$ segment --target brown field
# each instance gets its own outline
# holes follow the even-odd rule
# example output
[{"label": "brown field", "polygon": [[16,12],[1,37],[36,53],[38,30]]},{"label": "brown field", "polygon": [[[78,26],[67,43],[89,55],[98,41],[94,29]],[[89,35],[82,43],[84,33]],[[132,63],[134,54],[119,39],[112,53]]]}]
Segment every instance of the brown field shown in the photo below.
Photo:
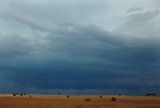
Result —
[{"label": "brown field", "polygon": [[[67,98],[67,95],[31,95],[31,99],[29,95],[19,96],[21,95],[15,96],[14,96],[10,94],[1,94],[0,97],[0,108],[160,108],[160,97],[156,96],[130,96],[106,95],[102,95],[102,98],[100,98],[100,95],[69,95],[69,98]],[[112,96],[116,98],[116,101],[111,101]],[[91,99],[87,101],[86,99]]]}]

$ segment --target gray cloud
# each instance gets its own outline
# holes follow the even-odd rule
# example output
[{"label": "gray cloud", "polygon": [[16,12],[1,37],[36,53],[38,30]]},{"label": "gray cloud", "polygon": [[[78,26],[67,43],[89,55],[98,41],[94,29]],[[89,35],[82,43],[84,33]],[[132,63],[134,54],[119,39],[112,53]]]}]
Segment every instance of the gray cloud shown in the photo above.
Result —
[{"label": "gray cloud", "polygon": [[130,13],[134,12],[143,11],[143,8],[139,7],[135,7],[128,9],[127,12]]},{"label": "gray cloud", "polygon": [[28,40],[19,36],[14,35],[10,36],[2,35],[0,37],[1,42],[0,43],[0,58],[3,59],[1,58],[6,58],[10,57],[17,56],[25,54],[30,53],[31,50],[32,52],[33,46],[31,46],[28,44]]},{"label": "gray cloud", "polygon": [[129,18],[133,21],[139,21],[137,22],[142,21],[146,21],[151,20],[157,16],[158,16],[159,12],[158,10],[156,11],[150,11],[135,13],[130,15]]},{"label": "gray cloud", "polygon": [[42,31],[47,31],[51,28],[46,28],[48,27],[44,25],[35,19],[28,15],[22,13],[18,11],[9,10],[5,10],[7,11],[1,12],[1,15],[4,19],[16,21],[29,27],[33,29],[36,29]]},{"label": "gray cloud", "polygon": [[114,31],[127,35],[133,35],[131,36],[145,39],[151,39],[153,35],[154,38],[158,38],[157,33],[156,27],[157,28],[155,24],[154,19],[155,19],[159,17],[159,11],[157,10],[154,11],[142,11],[128,14],[128,16],[126,18],[126,22],[120,27],[116,30]]}]

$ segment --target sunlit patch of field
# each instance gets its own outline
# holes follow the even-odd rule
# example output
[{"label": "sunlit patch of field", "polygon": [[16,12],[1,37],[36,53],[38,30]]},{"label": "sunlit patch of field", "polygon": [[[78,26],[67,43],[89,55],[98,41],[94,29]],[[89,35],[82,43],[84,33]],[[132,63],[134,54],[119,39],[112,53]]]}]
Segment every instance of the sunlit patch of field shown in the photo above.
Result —
[{"label": "sunlit patch of field", "polygon": [[[69,95],[67,98],[67,95],[24,95],[22,96],[18,95],[14,96],[10,94],[0,94],[0,108],[160,108],[160,97],[156,96],[127,96],[109,95],[101,95],[103,96],[97,95]],[[112,99],[113,96],[116,100],[114,102]]]}]

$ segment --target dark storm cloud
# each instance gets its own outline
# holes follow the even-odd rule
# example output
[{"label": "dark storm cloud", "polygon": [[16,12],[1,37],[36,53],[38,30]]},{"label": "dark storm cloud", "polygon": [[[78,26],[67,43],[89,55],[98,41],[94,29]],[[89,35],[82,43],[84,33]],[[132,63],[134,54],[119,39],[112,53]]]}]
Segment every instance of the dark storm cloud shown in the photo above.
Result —
[{"label": "dark storm cloud", "polygon": [[[84,27],[80,26],[74,31],[69,31],[65,30],[60,32],[50,32],[46,38],[47,43],[40,49],[34,51],[30,54],[23,56],[24,61],[20,61],[21,58],[13,59],[16,64],[10,64],[10,68],[7,68],[7,63],[5,66],[1,67],[1,71],[6,71],[8,72],[7,76],[10,81],[15,83],[17,88],[33,88],[38,90],[45,89],[47,90],[56,89],[94,89],[102,88],[100,89],[113,88],[125,88],[148,87],[155,87],[159,86],[159,81],[158,77],[160,73],[159,72],[159,67],[160,63],[159,58],[160,50],[158,42],[146,41],[138,39],[130,39],[122,38],[123,36],[108,32],[98,27],[94,26],[86,26]],[[24,63],[26,59],[27,63]],[[26,49],[25,47],[22,49]],[[34,52],[36,55],[35,57]]]},{"label": "dark storm cloud", "polygon": [[[154,31],[153,29],[159,29],[154,25],[157,20],[154,20],[159,17],[159,9],[153,8],[154,10],[146,9],[148,1],[141,9],[139,5],[129,9],[125,6],[126,0],[124,2],[106,1],[105,0],[97,1],[86,0],[82,1],[75,0],[70,2],[63,0],[59,1],[55,0],[51,2],[50,0],[30,1],[23,1],[15,0],[12,2],[9,0],[2,0],[0,14],[0,27],[2,35],[0,35],[0,83],[1,85],[0,90],[4,92],[10,92],[25,91],[38,93],[39,91],[43,91],[45,93],[54,89],[115,89],[120,90],[124,88],[132,88],[133,92],[137,88],[159,88],[160,84],[159,76],[160,64],[160,51],[159,38],[145,38],[148,37],[156,37],[159,33]],[[114,28],[118,28],[118,33],[114,31]],[[107,31],[108,27],[112,32]],[[125,9],[127,13],[123,13]],[[124,14],[128,14],[125,17]],[[122,20],[118,18],[124,18]]]}]

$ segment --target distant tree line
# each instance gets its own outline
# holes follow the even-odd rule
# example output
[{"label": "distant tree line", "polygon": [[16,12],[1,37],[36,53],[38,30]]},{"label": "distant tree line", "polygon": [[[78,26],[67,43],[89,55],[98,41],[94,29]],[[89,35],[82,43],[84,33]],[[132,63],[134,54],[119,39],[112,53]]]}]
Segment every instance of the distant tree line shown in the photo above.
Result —
[{"label": "distant tree line", "polygon": [[14,93],[13,96],[15,96],[19,95],[20,96],[26,95],[28,94],[22,93]]},{"label": "distant tree line", "polygon": [[144,96],[156,96],[158,94],[154,93],[148,93]]}]

